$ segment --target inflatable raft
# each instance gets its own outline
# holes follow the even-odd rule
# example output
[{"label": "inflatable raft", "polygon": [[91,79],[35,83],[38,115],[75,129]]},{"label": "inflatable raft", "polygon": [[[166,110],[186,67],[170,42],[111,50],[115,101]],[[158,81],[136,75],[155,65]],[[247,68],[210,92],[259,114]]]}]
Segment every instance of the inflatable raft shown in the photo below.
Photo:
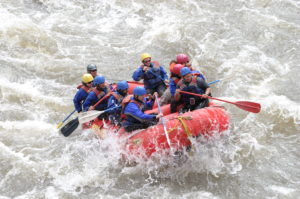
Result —
[{"label": "inflatable raft", "polygon": [[[168,105],[162,106],[162,110],[165,116],[164,117],[166,130],[161,122],[146,129],[138,130],[128,133],[122,128],[117,130],[116,128],[109,125],[103,125],[102,121],[97,119],[83,126],[83,128],[92,128],[96,131],[101,132],[104,126],[106,128],[106,135],[103,136],[103,132],[101,133],[101,137],[109,136],[107,132],[116,133],[124,150],[125,156],[130,156],[129,160],[133,157],[142,158],[148,158],[157,153],[166,153],[183,150],[192,146],[190,138],[195,137],[203,136],[207,137],[211,136],[215,133],[221,133],[229,128],[229,117],[224,108],[213,103],[208,107],[181,114],[175,113],[170,115],[170,106]],[[150,113],[154,113],[158,111],[154,109],[148,112]],[[168,134],[169,142],[167,139],[166,132]]]}]

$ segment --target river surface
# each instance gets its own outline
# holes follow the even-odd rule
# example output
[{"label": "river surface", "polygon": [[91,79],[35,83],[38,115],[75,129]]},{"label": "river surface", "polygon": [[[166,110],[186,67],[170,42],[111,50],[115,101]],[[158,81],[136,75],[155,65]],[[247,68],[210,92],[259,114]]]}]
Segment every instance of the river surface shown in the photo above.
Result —
[{"label": "river surface", "polygon": [[[142,1],[136,0],[0,0],[0,198],[34,199],[41,198],[53,199],[58,198],[137,198],[237,199],[242,198],[294,199],[300,197],[300,23],[300,1],[296,0],[165,0]],[[78,129],[69,137],[65,138],[57,131],[56,126],[62,120],[74,109],[72,99],[88,63],[95,63],[98,67],[98,72],[104,75],[109,82],[115,82],[119,80],[131,80],[132,73],[140,64],[140,53],[148,52],[168,70],[169,63],[179,52],[188,54],[194,67],[203,72],[208,81],[225,79],[212,86],[213,96],[232,101],[249,101],[260,103],[262,107],[260,114],[249,113],[229,103],[219,103],[225,106],[231,119],[229,130],[209,140],[195,144],[196,150],[192,157],[180,164],[170,164],[162,158],[160,162],[150,160],[135,166],[125,166],[119,163],[120,153],[115,139],[100,140],[91,132]]]}]

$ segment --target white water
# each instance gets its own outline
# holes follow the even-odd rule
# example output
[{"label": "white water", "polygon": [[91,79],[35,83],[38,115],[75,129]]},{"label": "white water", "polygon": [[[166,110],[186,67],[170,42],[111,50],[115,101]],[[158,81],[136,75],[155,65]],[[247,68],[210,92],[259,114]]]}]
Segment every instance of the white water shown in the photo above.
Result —
[{"label": "white water", "polygon": [[[299,134],[300,106],[299,76],[300,68],[300,2],[295,0],[205,1],[169,0],[165,1],[113,0],[109,1],[85,0],[58,1],[54,0],[21,0],[17,1],[1,0],[0,5],[0,193],[0,198],[265,198],[298,198],[300,194],[300,138]],[[249,113],[229,104],[223,104],[227,109],[231,117],[231,128],[223,136],[195,145],[196,153],[185,163],[175,167],[163,158],[160,163],[151,161],[132,167],[125,167],[119,164],[119,151],[113,138],[101,141],[88,131],[83,132],[79,129],[67,139],[56,131],[56,125],[66,117],[73,109],[72,100],[78,84],[87,64],[94,63],[98,65],[99,71],[108,79],[117,80],[121,79],[130,80],[133,72],[139,64],[139,55],[144,52],[148,52],[166,68],[177,53],[186,52],[192,59],[193,66],[202,71],[209,81],[220,79],[232,76],[230,80],[224,81],[212,86],[214,96],[233,101],[252,101],[262,104],[262,111],[258,114]]]}]

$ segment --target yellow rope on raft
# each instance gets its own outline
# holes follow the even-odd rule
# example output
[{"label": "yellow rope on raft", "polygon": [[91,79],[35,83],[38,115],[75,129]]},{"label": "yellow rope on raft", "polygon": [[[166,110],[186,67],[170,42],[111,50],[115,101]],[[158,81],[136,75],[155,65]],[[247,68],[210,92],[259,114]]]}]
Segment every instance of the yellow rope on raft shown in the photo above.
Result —
[{"label": "yellow rope on raft", "polygon": [[178,128],[180,124],[181,124],[184,130],[184,131],[188,137],[192,136],[192,135],[187,125],[184,120],[190,120],[193,118],[189,116],[186,117],[180,116],[176,117],[177,120],[178,118],[179,124],[174,127],[169,129],[168,132],[169,133],[173,131]]}]

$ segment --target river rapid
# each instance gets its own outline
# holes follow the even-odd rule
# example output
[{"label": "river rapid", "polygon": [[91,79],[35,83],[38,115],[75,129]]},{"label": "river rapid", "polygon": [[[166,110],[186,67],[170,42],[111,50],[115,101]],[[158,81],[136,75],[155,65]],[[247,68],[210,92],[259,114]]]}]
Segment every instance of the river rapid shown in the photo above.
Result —
[{"label": "river rapid", "polygon": [[[0,190],[0,199],[15,198],[19,199],[44,198],[50,199],[61,198],[195,198],[217,199],[250,198],[289,199],[300,198],[300,87],[299,79],[300,67],[300,2],[296,0],[228,0],[224,1],[214,0],[155,0],[147,2],[139,0],[1,0],[0,5]],[[196,149],[193,156],[179,164],[174,164],[169,160],[162,157],[159,162],[150,160],[134,166],[124,166],[119,162],[120,150],[113,137],[100,141],[91,131],[83,131],[79,128],[69,137],[63,137],[55,127],[74,109],[72,99],[88,63],[95,63],[98,67],[98,71],[111,83],[121,80],[131,80],[132,73],[140,64],[140,53],[148,52],[168,70],[169,63],[179,52],[188,54],[194,67],[202,71],[208,81],[227,79],[211,86],[213,96],[232,101],[249,101],[260,103],[262,107],[260,114],[254,114],[227,103],[218,103],[226,107],[231,119],[229,130],[206,141],[194,144]]]}]

